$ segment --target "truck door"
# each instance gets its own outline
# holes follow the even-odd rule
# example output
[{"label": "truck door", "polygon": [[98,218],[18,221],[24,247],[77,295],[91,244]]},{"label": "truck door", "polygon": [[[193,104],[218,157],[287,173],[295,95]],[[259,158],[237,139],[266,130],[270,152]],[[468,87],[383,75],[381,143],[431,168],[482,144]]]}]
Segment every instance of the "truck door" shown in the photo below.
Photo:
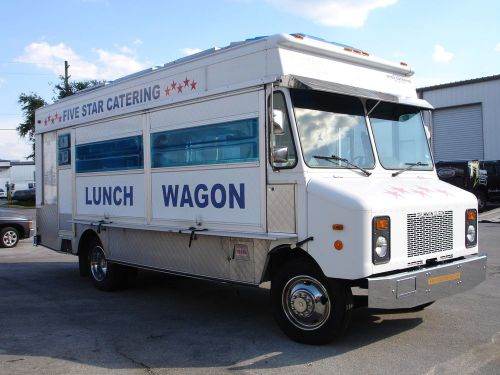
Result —
[{"label": "truck door", "polygon": [[271,130],[269,128],[269,156],[270,162],[268,166],[267,205],[267,232],[295,234],[297,232],[296,223],[297,181],[294,169],[297,164],[297,157],[286,99],[284,92],[280,91],[274,91],[272,98],[272,103],[267,107],[273,110]]},{"label": "truck door", "polygon": [[58,235],[61,240],[71,240],[73,236],[73,224],[71,223],[73,211],[73,171],[72,167],[73,163],[72,147],[72,135],[70,130],[59,131],[57,137],[57,183],[58,199],[57,203],[58,207]]}]

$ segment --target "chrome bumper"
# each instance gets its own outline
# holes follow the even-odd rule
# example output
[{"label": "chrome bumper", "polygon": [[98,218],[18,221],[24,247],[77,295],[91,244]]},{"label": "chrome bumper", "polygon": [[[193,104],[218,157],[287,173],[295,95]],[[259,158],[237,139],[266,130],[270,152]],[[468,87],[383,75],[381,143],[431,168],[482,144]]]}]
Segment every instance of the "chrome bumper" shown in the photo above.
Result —
[{"label": "chrome bumper", "polygon": [[468,258],[411,272],[404,272],[387,276],[375,277],[368,278],[368,306],[373,308],[390,309],[415,307],[445,297],[471,289],[486,279],[486,255],[477,255]]}]

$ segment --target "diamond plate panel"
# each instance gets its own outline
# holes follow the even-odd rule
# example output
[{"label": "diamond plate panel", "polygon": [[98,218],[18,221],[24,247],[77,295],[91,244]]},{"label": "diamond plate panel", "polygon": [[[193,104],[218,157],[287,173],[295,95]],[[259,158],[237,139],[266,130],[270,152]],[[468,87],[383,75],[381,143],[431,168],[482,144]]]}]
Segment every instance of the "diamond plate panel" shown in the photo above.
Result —
[{"label": "diamond plate panel", "polygon": [[268,185],[267,190],[267,223],[269,232],[278,233],[296,233],[295,216],[295,185],[291,184],[284,185]]},{"label": "diamond plate panel", "polygon": [[52,249],[60,249],[60,239],[58,236],[58,226],[57,228],[58,216],[57,205],[42,205],[36,209],[36,224],[37,234],[41,235],[41,245],[45,246]]}]

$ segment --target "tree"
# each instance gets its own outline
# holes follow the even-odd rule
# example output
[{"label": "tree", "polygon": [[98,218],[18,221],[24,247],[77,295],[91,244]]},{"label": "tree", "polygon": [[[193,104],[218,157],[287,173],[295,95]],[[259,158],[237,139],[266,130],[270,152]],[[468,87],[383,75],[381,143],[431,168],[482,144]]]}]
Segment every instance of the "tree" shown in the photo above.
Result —
[{"label": "tree", "polygon": [[[48,104],[44,99],[35,93],[26,94],[21,92],[18,102],[21,106],[23,114],[24,120],[16,129],[21,138],[28,136],[29,141],[32,142],[33,152],[25,159],[34,159],[35,155],[35,145],[34,141],[35,125],[35,113],[36,109]],[[52,99],[55,101],[59,100],[68,96],[72,95],[78,91],[91,87],[102,84],[103,82],[95,80],[81,81],[72,81],[68,83],[69,91],[66,90],[64,82],[64,77],[60,76],[60,83],[56,84],[53,91],[56,96]]]},{"label": "tree", "polygon": [[24,137],[28,136],[30,142],[32,142],[32,153],[25,158],[30,159],[34,159],[35,155],[35,139],[34,135],[35,129],[35,110],[47,104],[43,98],[34,93],[29,94],[22,93],[19,97],[18,103],[20,104],[23,112],[24,122],[20,123],[16,129],[20,136]]}]

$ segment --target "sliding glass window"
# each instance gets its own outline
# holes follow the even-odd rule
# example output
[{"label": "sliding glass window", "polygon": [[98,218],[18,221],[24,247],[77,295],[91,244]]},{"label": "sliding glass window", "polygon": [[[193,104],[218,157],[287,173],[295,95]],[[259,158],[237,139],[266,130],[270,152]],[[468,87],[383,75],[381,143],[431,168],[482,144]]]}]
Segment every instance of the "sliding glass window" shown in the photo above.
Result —
[{"label": "sliding glass window", "polygon": [[78,145],[76,147],[76,172],[80,173],[124,170],[143,169],[143,148],[142,135],[116,139],[97,142]]},{"label": "sliding glass window", "polygon": [[258,118],[241,120],[155,133],[151,135],[151,156],[153,168],[213,164],[252,162],[259,161]]}]

